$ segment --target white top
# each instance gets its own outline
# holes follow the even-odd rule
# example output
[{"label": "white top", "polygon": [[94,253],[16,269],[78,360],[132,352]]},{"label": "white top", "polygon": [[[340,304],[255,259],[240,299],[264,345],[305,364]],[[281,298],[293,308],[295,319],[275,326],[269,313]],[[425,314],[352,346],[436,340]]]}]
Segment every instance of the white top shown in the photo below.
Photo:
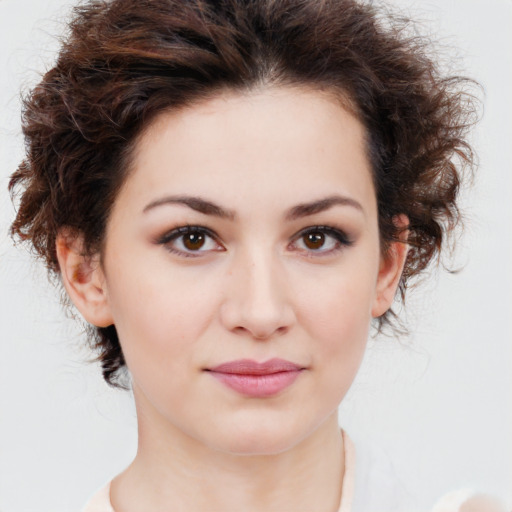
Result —
[{"label": "white top", "polygon": [[[344,442],[345,470],[342,487],[342,497],[338,512],[411,512],[417,510],[414,506],[411,498],[397,477],[390,461],[383,455],[358,448],[357,453],[353,443],[346,433],[342,431]],[[463,512],[467,510],[473,512],[507,512],[500,504],[483,496],[475,496],[469,491],[458,491],[441,499],[431,512]],[[110,482],[95,494],[81,512],[115,512],[110,501]]]}]

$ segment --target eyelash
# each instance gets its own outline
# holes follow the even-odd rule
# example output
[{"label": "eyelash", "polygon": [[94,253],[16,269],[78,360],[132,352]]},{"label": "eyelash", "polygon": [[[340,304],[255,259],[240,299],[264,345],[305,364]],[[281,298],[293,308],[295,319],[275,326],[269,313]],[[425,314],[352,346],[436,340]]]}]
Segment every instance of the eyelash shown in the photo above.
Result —
[{"label": "eyelash", "polygon": [[[181,250],[174,247],[171,243],[186,235],[202,235],[207,237],[214,241],[219,247],[220,245],[217,235],[207,227],[186,225],[174,229],[166,233],[155,242],[158,244],[164,245],[168,251],[185,257],[200,257],[202,252],[210,252],[208,251],[191,251]],[[216,252],[221,252],[225,249],[217,249]]]},{"label": "eyelash", "polygon": [[[214,249],[214,252],[222,252],[225,250],[218,240],[218,236],[211,230],[202,226],[185,225],[174,229],[166,233],[155,241],[157,244],[164,245],[169,252],[185,257],[199,257],[206,252],[211,252],[211,250],[199,250],[195,251],[178,249],[171,244],[186,235],[201,235],[210,238],[221,249]],[[335,253],[354,244],[342,230],[330,226],[320,225],[314,225],[306,228],[298,232],[292,239],[288,247],[307,236],[320,234],[334,239],[336,246],[327,250],[306,248],[297,250],[306,253],[308,257],[320,257]]]},{"label": "eyelash", "polygon": [[334,239],[336,243],[335,247],[327,250],[317,249],[319,250],[311,249],[304,249],[308,257],[318,257],[330,255],[353,245],[353,241],[341,230],[330,226],[320,225],[316,225],[314,226],[308,227],[302,230],[294,236],[292,243],[295,241],[302,240],[306,236],[312,234],[320,234],[325,235]]}]

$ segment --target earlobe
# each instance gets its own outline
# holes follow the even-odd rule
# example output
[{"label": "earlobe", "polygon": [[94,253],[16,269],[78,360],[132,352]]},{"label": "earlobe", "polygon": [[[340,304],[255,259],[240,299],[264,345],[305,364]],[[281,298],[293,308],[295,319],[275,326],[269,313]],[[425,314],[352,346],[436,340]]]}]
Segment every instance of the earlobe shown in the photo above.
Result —
[{"label": "earlobe", "polygon": [[381,256],[381,261],[377,280],[376,293],[371,313],[373,318],[381,317],[391,307],[398,287],[409,249],[407,242],[408,236],[408,229],[402,229],[409,225],[409,219],[404,215],[399,215],[393,219],[396,226],[401,229],[400,236],[400,241],[395,241],[391,243],[386,254]]},{"label": "earlobe", "polygon": [[89,256],[84,253],[82,236],[64,229],[59,232],[56,242],[56,251],[64,286],[73,303],[83,316],[86,321],[98,327],[106,327],[113,324],[108,298],[105,277],[97,255]]}]

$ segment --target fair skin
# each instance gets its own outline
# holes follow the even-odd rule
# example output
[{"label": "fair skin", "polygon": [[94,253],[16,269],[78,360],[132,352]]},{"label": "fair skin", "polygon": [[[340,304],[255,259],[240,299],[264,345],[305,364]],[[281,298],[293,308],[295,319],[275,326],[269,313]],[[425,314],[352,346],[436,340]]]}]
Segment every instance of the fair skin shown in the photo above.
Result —
[{"label": "fair skin", "polygon": [[[327,93],[297,88],[269,88],[244,94],[226,92],[177,112],[161,114],[139,140],[131,172],[119,193],[108,223],[103,259],[82,257],[79,239],[70,242],[63,231],[56,244],[65,287],[86,320],[100,327],[115,324],[132,380],[139,425],[139,448],[133,463],[111,483],[111,501],[116,512],[157,511],[336,511],[339,507],[344,468],[342,443],[336,409],[348,390],[363,358],[371,318],[381,316],[392,304],[407,251],[405,243],[393,243],[385,256],[380,251],[375,192],[364,144],[364,130],[360,122]],[[300,367],[297,378],[285,388],[268,396],[247,396],[212,377],[212,367],[241,358],[259,362],[282,358]]]}]

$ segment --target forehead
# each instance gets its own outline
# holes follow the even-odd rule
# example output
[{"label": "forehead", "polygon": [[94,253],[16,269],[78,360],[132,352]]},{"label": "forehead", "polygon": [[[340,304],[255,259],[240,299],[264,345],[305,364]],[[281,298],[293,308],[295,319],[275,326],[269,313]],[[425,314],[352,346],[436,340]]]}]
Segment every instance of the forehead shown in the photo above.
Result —
[{"label": "forehead", "polygon": [[311,200],[312,195],[324,196],[336,191],[340,193],[354,195],[357,200],[374,198],[373,183],[366,148],[364,127],[343,105],[334,95],[315,90],[283,87],[262,89],[245,93],[225,92],[186,108],[161,114],[144,132],[137,143],[126,188],[135,188],[140,201],[154,200],[154,194],[160,192],[208,195],[215,194],[219,201],[230,202],[234,196],[243,197],[252,202],[271,196],[280,201],[286,199],[294,203]]}]

